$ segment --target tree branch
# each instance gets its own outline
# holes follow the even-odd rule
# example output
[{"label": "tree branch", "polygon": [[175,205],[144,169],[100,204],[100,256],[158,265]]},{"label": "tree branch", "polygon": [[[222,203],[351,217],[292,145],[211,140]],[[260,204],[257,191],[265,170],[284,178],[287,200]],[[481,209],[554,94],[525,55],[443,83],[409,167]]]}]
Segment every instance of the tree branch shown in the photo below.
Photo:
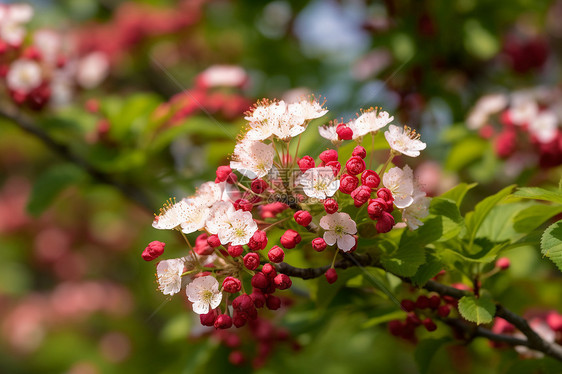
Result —
[{"label": "tree branch", "polygon": [[80,156],[73,153],[67,145],[58,142],[51,137],[44,131],[29,119],[19,114],[11,112],[2,107],[0,110],[0,117],[8,120],[25,132],[33,136],[39,140],[49,149],[64,159],[80,167],[94,179],[101,183],[115,187],[127,198],[143,207],[149,212],[153,212],[154,208],[151,203],[149,198],[143,191],[132,185],[123,183],[115,180],[106,173],[102,172]]},{"label": "tree branch", "polygon": [[[509,310],[500,304],[496,304],[496,316],[504,319],[509,322],[521,331],[527,339],[520,339],[512,336],[501,334],[497,334],[486,328],[472,324],[462,319],[445,319],[444,322],[453,327],[461,330],[472,338],[477,337],[483,337],[493,341],[504,343],[514,346],[524,346],[543,353],[562,362],[562,347],[557,344],[548,342],[544,340],[532,329],[524,318]],[[361,267],[366,266],[377,267],[386,271],[379,262],[367,254],[360,254],[346,253],[343,258],[335,263],[335,268],[344,269],[355,266]],[[318,277],[324,274],[331,266],[326,266],[315,268],[298,268],[283,262],[276,266],[278,271],[287,275],[304,279],[310,279]],[[447,295],[459,299],[472,293],[468,292],[430,280],[421,287],[432,292],[436,292],[443,296]],[[397,276],[407,283],[413,284],[413,282],[407,277]]]}]

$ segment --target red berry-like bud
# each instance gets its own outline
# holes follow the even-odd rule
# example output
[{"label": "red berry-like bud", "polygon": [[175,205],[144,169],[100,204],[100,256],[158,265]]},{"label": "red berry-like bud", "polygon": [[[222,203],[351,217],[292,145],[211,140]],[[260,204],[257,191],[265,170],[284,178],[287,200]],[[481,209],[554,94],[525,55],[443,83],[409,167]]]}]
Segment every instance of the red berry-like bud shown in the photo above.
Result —
[{"label": "red berry-like bud", "polygon": [[269,186],[267,182],[266,182],[262,179],[256,179],[252,181],[251,185],[251,189],[254,193],[259,194],[260,194],[265,191],[268,187]]},{"label": "red berry-like bud", "polygon": [[258,254],[256,253],[249,253],[244,256],[243,260],[244,264],[245,267],[250,270],[254,270],[258,267],[260,263],[260,259]]},{"label": "red berry-like bud", "polygon": [[220,246],[221,245],[218,235],[214,234],[207,237],[207,242],[210,247],[215,248]]},{"label": "red berry-like bud", "polygon": [[281,304],[281,300],[280,298],[273,295],[268,295],[266,299],[266,305],[268,309],[272,310],[276,310],[280,308]]},{"label": "red berry-like bud", "polygon": [[229,166],[223,165],[224,166],[219,166],[216,171],[216,178],[215,183],[218,183],[226,181],[232,172],[232,170]]},{"label": "red berry-like bud", "polygon": [[209,255],[213,253],[215,249],[211,247],[208,243],[208,239],[207,234],[200,234],[196,239],[194,247],[195,252],[199,255]]},{"label": "red berry-like bud", "polygon": [[332,214],[338,211],[338,204],[335,199],[329,198],[324,201],[324,206],[325,210],[328,214]]},{"label": "red berry-like bud", "polygon": [[325,276],[328,283],[332,284],[337,281],[338,277],[336,270],[333,268],[331,268],[326,271]]},{"label": "red berry-like bud", "polygon": [[271,262],[275,263],[279,263],[283,261],[285,255],[283,249],[278,246],[273,246],[269,251],[268,253],[268,257]]},{"label": "red berry-like bud", "polygon": [[414,301],[407,299],[405,299],[401,301],[401,305],[402,309],[408,312],[412,312],[415,308],[415,304]]},{"label": "red berry-like bud", "polygon": [[338,155],[337,151],[332,149],[328,149],[328,150],[322,152],[319,156],[320,160],[327,164],[328,162],[333,161],[337,161],[338,159]]},{"label": "red berry-like bud", "polygon": [[297,162],[302,173],[303,171],[303,173],[307,170],[315,167],[315,162],[313,158],[309,156],[305,156],[302,158]]},{"label": "red berry-like bud", "polygon": [[344,193],[347,194],[351,194],[357,187],[359,183],[359,179],[355,176],[347,174],[344,174],[340,179],[340,185],[339,190]]},{"label": "red berry-like bud", "polygon": [[232,325],[232,321],[231,317],[225,314],[220,314],[216,319],[214,323],[214,327],[217,329],[227,329],[231,327]]},{"label": "red berry-like bud", "polygon": [[316,238],[312,240],[312,248],[318,252],[320,252],[324,250],[327,246],[327,244],[323,238]]},{"label": "red berry-like bud", "polygon": [[215,322],[217,315],[216,311],[215,310],[211,310],[206,314],[201,314],[199,315],[200,319],[200,323],[204,326],[213,326]]},{"label": "red berry-like bud", "polygon": [[379,186],[380,182],[380,178],[378,174],[374,171],[369,169],[363,172],[361,176],[361,182],[362,184],[372,188],[376,188]]},{"label": "red berry-like bud", "polygon": [[337,133],[340,140],[351,140],[353,137],[353,131],[351,128],[344,124],[339,124],[336,129],[336,133]]},{"label": "red berry-like bud", "polygon": [[273,280],[276,287],[280,290],[284,290],[290,288],[292,284],[290,277],[284,274],[278,274]]},{"label": "red berry-like bud", "polygon": [[325,164],[326,167],[331,167],[335,176],[337,176],[341,170],[341,164],[337,161],[331,161]]},{"label": "red berry-like bud", "polygon": [[416,327],[421,325],[423,323],[415,313],[411,312],[410,314],[409,312],[406,318],[406,324]]},{"label": "red berry-like bud", "polygon": [[403,332],[403,325],[401,321],[399,320],[391,320],[390,322],[389,320],[388,326],[389,332],[394,336],[401,336]]},{"label": "red berry-like bud", "polygon": [[438,307],[437,311],[438,315],[442,318],[446,318],[450,313],[451,310],[451,306],[449,304],[445,304]]},{"label": "red berry-like bud", "polygon": [[375,227],[376,227],[377,232],[381,233],[385,233],[391,231],[395,223],[394,218],[391,214],[387,212],[383,212],[383,214],[379,220],[377,222]]},{"label": "red berry-like bud", "polygon": [[416,308],[421,309],[425,309],[429,307],[429,299],[428,297],[424,295],[421,295],[417,298],[416,303]]},{"label": "red berry-like bud", "polygon": [[363,159],[357,156],[352,156],[346,163],[346,168],[349,174],[353,175],[357,175],[361,173],[365,170],[365,163]]},{"label": "red berry-like bud", "polygon": [[256,251],[264,249],[267,245],[268,241],[267,235],[265,231],[257,230],[249,241],[248,246],[251,250]]},{"label": "red berry-like bud", "polygon": [[239,245],[233,246],[229,245],[227,251],[230,256],[234,258],[240,256],[243,252],[243,247]]},{"label": "red berry-like bud", "polygon": [[294,230],[290,229],[288,229],[283,234],[280,239],[280,243],[284,248],[289,249],[295,248],[297,244],[301,242],[301,237],[299,233]]},{"label": "red berry-like bud", "polygon": [[166,243],[158,241],[153,241],[148,244],[148,245],[144,250],[142,254],[142,256],[143,260],[147,261],[151,261],[163,254]]},{"label": "red berry-like bud", "polygon": [[385,213],[387,206],[385,201],[380,198],[375,198],[377,199],[373,199],[369,200],[369,204],[368,205],[367,210],[369,217],[373,220],[377,220],[382,217],[384,211]]},{"label": "red berry-like bud", "polygon": [[304,227],[308,226],[311,222],[312,218],[311,214],[308,211],[300,210],[294,214],[294,218],[297,223],[298,224]]},{"label": "red berry-like bud", "polygon": [[225,278],[222,285],[224,290],[225,291],[231,293],[236,293],[240,291],[241,289],[241,281],[238,279],[230,276]]},{"label": "red berry-like bud", "polygon": [[504,257],[497,259],[495,266],[500,269],[503,270],[505,270],[509,268],[510,266],[510,261],[508,258]]},{"label": "red berry-like bud", "polygon": [[[242,352],[237,350],[235,351],[233,351],[229,354],[228,359],[231,364],[236,366],[240,366],[244,364],[245,360],[245,358]],[[235,326],[238,327],[240,326]]]},{"label": "red berry-like bud", "polygon": [[371,195],[371,188],[367,186],[364,185],[357,188],[351,193],[351,197],[352,197],[354,201],[354,206],[359,207],[368,201]]},{"label": "red berry-like bud", "polygon": [[267,263],[263,265],[261,272],[266,275],[269,279],[274,279],[277,274],[277,272],[274,266],[269,263]]},{"label": "red berry-like bud", "polygon": [[441,300],[440,296],[436,295],[431,295],[433,296],[429,297],[429,308],[433,309],[434,310],[438,308],[441,302]]},{"label": "red berry-like bud", "polygon": [[258,289],[254,289],[254,290],[250,296],[255,307],[257,308],[261,308],[265,305],[266,301],[265,295]]},{"label": "red berry-like bud", "polygon": [[506,130],[499,134],[495,140],[494,148],[498,157],[503,158],[507,158],[515,152],[517,144],[516,143],[517,138],[515,130]]},{"label": "red berry-like bud", "polygon": [[243,199],[239,199],[235,201],[233,205],[236,210],[251,211],[254,205],[247,200]]},{"label": "red berry-like bud", "polygon": [[240,311],[245,312],[249,311],[254,308],[254,304],[251,297],[249,295],[245,294],[241,294],[232,301],[232,307],[236,310]]},{"label": "red berry-like bud", "polygon": [[366,151],[364,147],[360,146],[356,146],[353,151],[352,154],[352,156],[356,156],[362,158],[363,160],[366,156]]},{"label": "red berry-like bud", "polygon": [[556,312],[552,311],[547,315],[546,320],[547,323],[552,330],[556,332],[561,332],[562,330],[562,315],[561,315]]},{"label": "red berry-like bud", "polygon": [[437,326],[431,318],[427,317],[422,322],[427,331],[431,332],[436,330],[437,328]]},{"label": "red berry-like bud", "polygon": [[252,278],[251,283],[253,287],[263,290],[269,287],[270,282],[266,275],[260,272],[257,272]]},{"label": "red berry-like bud", "polygon": [[388,188],[381,188],[377,190],[377,197],[381,198],[382,199],[386,202],[390,201],[393,202],[394,200],[392,193]]}]

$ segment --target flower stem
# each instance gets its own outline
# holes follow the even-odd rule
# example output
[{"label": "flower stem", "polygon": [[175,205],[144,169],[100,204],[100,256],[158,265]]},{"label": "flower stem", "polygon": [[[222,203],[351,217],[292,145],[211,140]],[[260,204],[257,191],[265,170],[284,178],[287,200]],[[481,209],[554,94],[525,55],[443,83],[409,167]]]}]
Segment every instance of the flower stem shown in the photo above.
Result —
[{"label": "flower stem", "polygon": [[339,251],[337,248],[336,250],[331,264],[331,268],[334,268],[335,262]]},{"label": "flower stem", "polygon": [[201,264],[194,250],[187,237],[184,232],[180,230],[182,229],[178,229],[179,233],[180,232],[188,246],[192,253],[192,255],[195,259],[199,268],[202,268]]},{"label": "flower stem", "polygon": [[382,175],[386,169],[388,165],[392,160],[395,156],[394,150],[391,150],[388,158],[385,163],[382,167],[378,174],[380,175],[378,176],[382,176]]}]

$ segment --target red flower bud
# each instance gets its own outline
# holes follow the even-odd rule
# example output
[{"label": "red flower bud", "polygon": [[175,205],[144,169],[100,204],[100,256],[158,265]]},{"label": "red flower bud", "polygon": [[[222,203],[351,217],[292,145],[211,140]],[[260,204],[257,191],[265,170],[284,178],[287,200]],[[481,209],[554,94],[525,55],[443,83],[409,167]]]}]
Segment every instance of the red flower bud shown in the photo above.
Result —
[{"label": "red flower bud", "polygon": [[451,306],[447,304],[446,304],[438,307],[437,311],[439,316],[443,318],[447,317],[450,313],[451,309]]},{"label": "red flower bud", "polygon": [[248,201],[244,199],[239,199],[235,201],[233,205],[236,210],[251,211],[253,207],[253,204]]},{"label": "red flower bud", "polygon": [[369,202],[367,210],[369,216],[372,220],[376,220],[382,217],[383,212],[385,212],[387,208],[387,204],[384,200],[380,198],[375,198],[377,199],[373,199],[369,200]]},{"label": "red flower bud", "polygon": [[297,244],[301,242],[301,237],[299,233],[294,230],[290,229],[288,229],[283,234],[280,239],[280,243],[284,248],[289,249],[295,248]]},{"label": "red flower bud", "polygon": [[361,173],[365,170],[366,166],[364,160],[361,158],[357,156],[352,156],[346,163],[346,168],[350,175],[357,175]]},{"label": "red flower bud", "polygon": [[251,282],[252,286],[255,288],[261,289],[262,290],[268,288],[270,284],[270,282],[266,275],[261,272],[258,272],[252,277]]},{"label": "red flower bud", "polygon": [[216,329],[227,329],[231,327],[232,325],[232,321],[231,317],[225,314],[222,314],[217,317],[215,321],[214,326]]},{"label": "red flower bud", "polygon": [[379,219],[376,224],[376,228],[379,233],[385,233],[390,231],[394,225],[395,221],[394,222],[394,218],[390,213],[386,212],[383,212],[383,215]]},{"label": "red flower bud", "polygon": [[268,253],[268,257],[271,262],[275,263],[279,263],[283,261],[285,255],[283,249],[278,246],[273,246],[269,251]]},{"label": "red flower bud", "polygon": [[306,227],[310,224],[312,220],[312,216],[311,215],[308,211],[300,210],[294,214],[294,218],[297,223],[298,224],[304,227]]},{"label": "red flower bud", "polygon": [[272,310],[276,310],[280,308],[281,304],[281,300],[280,298],[273,295],[268,295],[266,301],[266,305],[268,309]]},{"label": "red flower bud", "polygon": [[497,259],[495,266],[500,269],[503,270],[505,270],[509,268],[510,266],[510,261],[508,258],[504,257]]},{"label": "red flower bud", "polygon": [[266,190],[269,186],[267,182],[266,182],[262,179],[256,179],[252,181],[251,185],[251,189],[254,193],[259,194],[260,194]]},{"label": "red flower bud", "polygon": [[326,167],[331,167],[335,176],[337,176],[339,173],[341,169],[341,164],[337,161],[331,161],[325,164]]},{"label": "red flower bud", "polygon": [[401,321],[399,320],[391,320],[390,322],[389,320],[388,326],[389,332],[394,336],[401,336],[403,333],[403,325]]},{"label": "red flower bud", "polygon": [[441,302],[441,300],[440,296],[436,295],[432,295],[429,299],[429,307],[434,310],[436,310],[439,306]]},{"label": "red flower bud", "polygon": [[312,240],[312,248],[318,252],[320,252],[324,250],[327,246],[327,245],[323,238],[316,238]]},{"label": "red flower bud", "polygon": [[215,183],[223,182],[226,181],[232,172],[232,170],[229,166],[223,165],[224,166],[219,166],[216,171],[216,178]]},{"label": "red flower bud", "polygon": [[335,199],[329,198],[324,201],[324,206],[325,210],[328,214],[332,214],[338,211],[338,204]]},{"label": "red flower bud", "polygon": [[357,156],[363,159],[366,157],[366,151],[364,147],[360,146],[356,146],[353,151],[352,154],[352,156]]},{"label": "red flower bud", "polygon": [[204,326],[213,326],[215,322],[217,315],[216,310],[211,310],[206,314],[201,314],[199,315],[201,324]]},{"label": "red flower bud", "polygon": [[377,196],[387,202],[388,201],[393,201],[394,199],[391,191],[387,188],[379,188],[381,189],[377,190]]},{"label": "red flower bud", "polygon": [[230,276],[225,278],[222,285],[224,290],[225,291],[231,293],[236,293],[240,291],[241,289],[241,281],[238,279]]},{"label": "red flower bud", "polygon": [[278,274],[274,279],[273,281],[276,287],[280,290],[284,290],[290,288],[292,284],[290,277],[284,274]]},{"label": "red flower bud", "polygon": [[266,300],[265,295],[258,289],[254,289],[252,293],[250,296],[252,300],[255,307],[257,308],[261,308],[265,306]]},{"label": "red flower bud", "polygon": [[264,249],[267,245],[268,241],[267,235],[265,231],[257,230],[249,241],[248,246],[251,250],[256,251]]},{"label": "red flower bud", "polygon": [[256,253],[249,253],[244,256],[243,260],[244,264],[245,267],[250,270],[254,270],[258,267],[260,263],[260,259],[258,254]]},{"label": "red flower bud", "polygon": [[562,316],[556,312],[552,311],[547,315],[546,320],[547,323],[552,330],[556,332],[562,332]]},{"label": "red flower bud", "polygon": [[337,151],[332,149],[328,149],[328,150],[322,152],[319,156],[320,160],[327,164],[328,162],[333,161],[338,161],[338,155]]},{"label": "red flower bud", "polygon": [[339,124],[336,128],[336,133],[337,133],[340,140],[351,140],[353,137],[353,131],[351,128],[344,124]]},{"label": "red flower bud", "polygon": [[254,305],[252,300],[250,296],[246,294],[241,294],[232,301],[232,305],[235,310],[246,312],[254,308]]},{"label": "red flower bud", "polygon": [[[245,358],[242,352],[238,350],[236,350],[229,353],[228,359],[231,364],[235,366],[240,366],[244,364],[245,360]],[[237,326],[235,321],[235,323],[236,327],[240,327],[242,326]]]},{"label": "red flower bud", "polygon": [[419,326],[423,323],[422,322],[418,316],[414,313],[408,313],[408,314],[405,321],[407,325],[409,325],[415,327]]},{"label": "red flower bud", "polygon": [[420,309],[424,309],[429,308],[429,299],[428,297],[424,295],[421,295],[417,298],[416,303],[416,308]]},{"label": "red flower bud", "polygon": [[268,263],[267,263],[263,265],[261,272],[265,275],[270,279],[273,279],[277,274],[277,272],[274,266]]},{"label": "red flower bud", "polygon": [[195,252],[199,255],[209,255],[213,253],[215,249],[211,247],[208,243],[208,239],[207,234],[203,233],[196,238],[194,248]]},{"label": "red flower bud", "polygon": [[499,134],[495,140],[494,148],[498,157],[503,158],[507,158],[515,152],[517,144],[516,143],[517,137],[515,131],[511,130],[506,130]]},{"label": "red flower bud", "polygon": [[431,318],[427,317],[422,322],[427,331],[431,332],[436,330],[437,328],[437,326]]},{"label": "red flower bud", "polygon": [[380,182],[380,178],[378,174],[374,171],[369,169],[363,172],[361,176],[361,182],[362,184],[372,188],[376,188],[379,186]]},{"label": "red flower bud", "polygon": [[297,162],[301,171],[304,173],[307,170],[315,167],[315,162],[313,158],[309,156],[305,156],[302,158]]},{"label": "red flower bud", "polygon": [[328,282],[328,283],[332,284],[337,281],[338,277],[336,270],[333,268],[331,268],[326,271],[325,276]]},{"label": "red flower bud", "polygon": [[352,197],[354,201],[354,206],[359,207],[368,201],[371,195],[371,188],[363,185],[357,188],[351,193],[351,197]]},{"label": "red flower bud", "polygon": [[352,175],[346,174],[344,174],[340,179],[340,185],[339,190],[345,194],[349,194],[356,189],[359,183],[359,181],[357,177]]},{"label": "red flower bud", "polygon": [[401,301],[401,306],[404,311],[408,312],[412,312],[415,308],[415,302],[409,299],[405,299]]},{"label": "red flower bud", "polygon": [[227,250],[229,255],[234,258],[240,256],[243,252],[244,248],[240,245],[236,245],[236,246],[229,245]]},{"label": "red flower bud", "polygon": [[158,241],[153,241],[148,244],[148,245],[144,250],[142,254],[142,256],[143,260],[148,261],[154,260],[156,258],[163,254],[166,243]]},{"label": "red flower bud", "polygon": [[214,234],[207,237],[207,242],[209,245],[210,246],[214,248],[218,247],[221,245],[218,235]]}]

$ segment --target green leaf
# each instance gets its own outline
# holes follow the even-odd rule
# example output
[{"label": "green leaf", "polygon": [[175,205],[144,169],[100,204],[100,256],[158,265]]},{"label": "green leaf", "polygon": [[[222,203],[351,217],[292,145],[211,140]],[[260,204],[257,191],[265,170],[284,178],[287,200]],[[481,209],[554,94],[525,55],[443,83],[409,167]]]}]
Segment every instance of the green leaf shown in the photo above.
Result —
[{"label": "green leaf", "polygon": [[464,226],[464,222],[459,210],[458,206],[454,201],[441,197],[432,199],[430,207],[430,213],[435,216],[435,218],[440,220],[441,224],[441,237],[436,240],[447,240],[458,235],[462,230]]},{"label": "green leaf", "polygon": [[562,204],[562,193],[559,191],[552,191],[541,188],[535,187],[527,187],[523,188],[519,188],[513,195],[524,198],[531,199],[550,201],[555,203]]},{"label": "green leaf", "polygon": [[489,297],[483,296],[477,298],[474,296],[464,296],[459,300],[458,307],[460,313],[466,320],[480,324],[491,323],[495,314],[496,307],[493,301]]},{"label": "green leaf", "polygon": [[527,233],[537,228],[552,217],[558,214],[562,213],[562,206],[554,205],[536,204],[520,211],[514,218],[513,226],[516,232]]},{"label": "green leaf", "polygon": [[440,198],[444,199],[448,199],[454,201],[459,208],[467,192],[478,184],[476,183],[469,184],[465,183],[461,183],[454,187],[440,196]]},{"label": "green leaf", "polygon": [[49,169],[39,176],[32,189],[29,200],[27,204],[27,211],[34,216],[39,216],[65,188],[82,180],[85,175],[83,171],[73,164],[57,165]]},{"label": "green leaf", "polygon": [[420,266],[416,273],[411,279],[414,285],[419,286],[423,286],[429,280],[438,274],[444,268],[444,264],[438,260],[434,259]]},{"label": "green leaf", "polygon": [[465,138],[455,145],[448,156],[445,166],[446,169],[452,171],[458,171],[481,157],[488,146],[488,142],[478,137],[469,137],[471,136]]},{"label": "green leaf", "polygon": [[544,233],[541,239],[541,253],[545,256],[551,259],[562,272],[562,220],[560,220],[548,227]]},{"label": "green leaf", "polygon": [[405,311],[399,310],[394,310],[394,311],[370,318],[361,326],[364,328],[368,328],[384,323],[388,322],[392,320],[400,319],[404,319],[407,315]]},{"label": "green leaf", "polygon": [[338,270],[338,277],[337,281],[332,284],[329,284],[324,276],[317,278],[317,291],[315,300],[318,307],[323,308],[328,307],[340,289],[346,285],[347,281],[362,273],[362,269],[358,268],[353,268],[349,269],[343,270]]},{"label": "green leaf", "polygon": [[478,230],[492,209],[507,196],[510,194],[515,186],[511,184],[511,186],[506,187],[495,194],[486,198],[477,204],[474,211],[467,214],[465,218],[465,222],[467,227],[467,233],[470,240],[470,246],[473,242],[475,237]]},{"label": "green leaf", "polygon": [[425,263],[425,250],[421,243],[417,243],[409,238],[407,234],[403,234],[400,244],[397,250],[389,254],[385,253],[381,258],[381,261],[386,270],[398,275],[409,277],[414,275],[421,264]]},{"label": "green leaf", "polygon": [[444,337],[439,339],[427,339],[423,340],[417,345],[416,350],[414,356],[419,369],[419,374],[424,374],[428,372],[431,362],[433,358],[440,348],[445,344],[451,341],[451,338],[447,337]]},{"label": "green leaf", "polygon": [[485,219],[477,232],[476,237],[484,237],[495,242],[501,242],[507,240],[514,240],[521,236],[514,228],[515,217],[524,209],[528,208],[533,202],[526,201],[522,202],[501,205],[493,208]]}]

